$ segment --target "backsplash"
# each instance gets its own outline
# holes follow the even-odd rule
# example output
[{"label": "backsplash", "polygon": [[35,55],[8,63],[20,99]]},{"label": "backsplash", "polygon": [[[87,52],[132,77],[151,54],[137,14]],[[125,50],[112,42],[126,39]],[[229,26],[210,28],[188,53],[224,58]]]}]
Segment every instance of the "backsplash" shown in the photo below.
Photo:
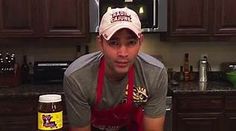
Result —
[{"label": "backsplash", "polygon": [[[222,62],[229,61],[236,61],[236,44],[235,40],[234,40],[230,42],[176,42],[160,41],[159,39],[159,35],[158,33],[154,34],[146,33],[148,34],[144,34],[144,42],[142,46],[142,51],[155,56],[161,57],[163,60],[165,65],[169,68],[173,68],[174,71],[178,71],[180,70],[180,66],[183,65],[184,59],[184,55],[185,53],[189,53],[189,64],[193,66],[193,71],[198,71],[198,62],[202,55],[206,55],[208,56],[208,60],[211,66],[211,70],[214,71],[219,71],[220,69],[220,65]],[[96,49],[96,44],[92,44],[95,43],[95,39],[90,40],[92,41],[90,45],[92,49]]]},{"label": "backsplash", "polygon": [[[184,53],[189,53],[189,63],[193,66],[193,70],[197,71],[198,67],[197,66],[198,61],[202,55],[208,55],[208,60],[211,65],[213,71],[219,71],[221,62],[232,61],[236,61],[236,42],[176,42],[160,41],[158,33],[151,34],[151,33],[144,34],[144,42],[141,49],[142,51],[152,55],[157,56],[162,58],[165,65],[169,68],[173,68],[174,71],[179,71],[184,59]],[[5,52],[14,52],[16,55],[16,60],[19,64],[23,62],[23,55],[27,55],[30,62],[41,60],[74,60],[77,56],[76,47],[79,45],[88,45],[89,49],[89,53],[97,50],[96,42],[96,34],[92,34],[91,40],[89,43],[85,43],[73,40],[52,40],[48,41],[38,40],[1,40],[0,45],[0,51]]]}]

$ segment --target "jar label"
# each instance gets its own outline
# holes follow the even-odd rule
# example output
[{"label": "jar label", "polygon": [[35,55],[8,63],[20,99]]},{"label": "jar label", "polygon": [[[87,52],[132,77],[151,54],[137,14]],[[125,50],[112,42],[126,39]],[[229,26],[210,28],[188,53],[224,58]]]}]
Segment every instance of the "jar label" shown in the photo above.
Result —
[{"label": "jar label", "polygon": [[63,127],[63,114],[61,110],[60,112],[50,113],[44,113],[38,112],[38,129],[41,130],[52,130],[59,129]]}]

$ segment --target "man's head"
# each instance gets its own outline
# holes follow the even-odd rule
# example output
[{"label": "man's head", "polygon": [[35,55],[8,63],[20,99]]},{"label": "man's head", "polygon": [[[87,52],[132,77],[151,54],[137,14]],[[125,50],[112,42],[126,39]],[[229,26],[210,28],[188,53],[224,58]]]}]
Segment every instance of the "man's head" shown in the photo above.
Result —
[{"label": "man's head", "polygon": [[141,33],[141,24],[138,15],[133,11],[127,8],[115,8],[117,9],[112,9],[107,11],[104,15],[101,21],[99,32],[98,41],[97,41],[100,47],[100,50],[103,52],[106,64],[106,72],[108,76],[109,74],[109,78],[113,77],[116,79],[118,79],[126,74],[135,61],[141,46],[141,44],[143,40],[143,36]]},{"label": "man's head", "polygon": [[125,7],[126,8],[121,8],[111,9],[106,12],[103,16],[100,23],[99,32],[100,37],[101,35],[107,40],[109,40],[114,33],[119,30],[123,28],[126,28],[131,30],[136,34],[138,38],[140,38],[141,30],[141,24],[140,20],[138,16],[134,11],[130,9]]}]

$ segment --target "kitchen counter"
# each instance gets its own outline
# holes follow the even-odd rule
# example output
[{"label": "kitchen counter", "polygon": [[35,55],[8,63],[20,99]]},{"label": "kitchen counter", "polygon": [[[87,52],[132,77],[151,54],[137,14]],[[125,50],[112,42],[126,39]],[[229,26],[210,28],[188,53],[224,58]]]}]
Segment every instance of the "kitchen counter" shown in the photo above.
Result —
[{"label": "kitchen counter", "polygon": [[[63,91],[62,84],[56,84],[38,85],[34,85],[29,84],[25,85],[21,85],[16,87],[1,87],[0,90],[0,122],[0,131],[36,131],[37,129],[37,115],[38,99],[39,95],[43,94],[54,93],[64,95]],[[68,130],[68,123],[66,115],[66,111],[65,106],[63,101],[63,106],[64,110],[63,115],[63,130]]]},{"label": "kitchen counter", "polygon": [[63,89],[63,88],[62,84],[44,84],[40,85],[24,84],[26,85],[22,85],[15,87],[1,87],[0,90],[0,97],[2,96],[6,97],[7,96],[24,96],[35,95],[37,96],[41,94],[54,93],[60,94],[64,94]]},{"label": "kitchen counter", "polygon": [[235,93],[236,95],[236,88],[232,88],[234,87],[229,83],[224,81],[210,81],[206,83],[200,83],[197,81],[193,81],[195,82],[179,82],[178,85],[169,85],[169,91],[170,95],[177,94],[206,94],[204,93],[211,94],[228,94]]},{"label": "kitchen counter", "polygon": [[[234,89],[230,83],[224,82],[214,81],[210,81],[205,85],[201,85],[197,82],[181,82],[176,85],[169,85],[169,95],[173,95],[173,103],[172,107],[173,115],[173,131],[181,130],[185,130],[185,125],[187,130],[192,125],[188,125],[188,121],[193,122],[199,127],[206,123],[200,123],[206,121],[207,121],[210,127],[219,125],[218,122],[219,121],[226,119],[226,118],[221,119],[221,115],[230,115],[229,122],[231,117],[236,119],[236,97],[236,89]],[[37,111],[38,97],[40,94],[55,93],[64,95],[62,84],[47,84],[37,85],[28,84],[15,87],[0,87],[0,107],[5,107],[0,109],[0,117],[3,118],[0,122],[0,130],[20,130],[29,131],[37,129]],[[64,128],[67,129],[68,127],[68,122],[66,118],[66,112],[64,115]],[[212,112],[215,113],[215,111],[219,111],[219,115],[212,116]],[[218,121],[212,123],[212,117]],[[181,127],[178,122],[178,121],[181,121]],[[194,121],[199,119],[202,121]],[[202,129],[206,129],[203,126]],[[226,112],[226,114],[221,113]]]},{"label": "kitchen counter", "polygon": [[204,131],[227,131],[236,130],[236,124],[235,126],[236,116],[236,89],[229,83],[225,81],[210,81],[206,84],[202,84],[197,81],[195,82],[181,82],[177,85],[169,85],[169,91],[172,96],[172,113],[173,121],[172,131],[182,131],[186,130],[191,131],[195,130]]},{"label": "kitchen counter", "polygon": [[[233,87],[230,83],[222,81],[211,81],[206,84],[198,84],[200,83],[195,81],[193,82],[179,82],[178,85],[171,85],[171,84],[167,87],[169,88],[168,92],[168,95],[172,95],[173,93],[177,94],[194,93],[236,93],[236,88],[233,88]],[[25,84],[26,85],[22,85],[15,87],[1,87],[0,90],[0,97],[3,96],[21,96],[34,95],[38,95],[42,94],[51,93],[64,94],[63,89],[63,85],[61,84],[43,84],[39,85]]]}]

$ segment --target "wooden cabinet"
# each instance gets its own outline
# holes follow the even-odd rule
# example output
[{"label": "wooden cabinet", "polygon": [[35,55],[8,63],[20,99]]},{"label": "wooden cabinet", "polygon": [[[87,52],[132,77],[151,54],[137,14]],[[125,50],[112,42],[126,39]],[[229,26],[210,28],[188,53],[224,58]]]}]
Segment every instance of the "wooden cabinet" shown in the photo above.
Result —
[{"label": "wooden cabinet", "polygon": [[43,28],[44,36],[47,37],[86,37],[89,28],[88,21],[89,12],[88,11],[89,7],[88,6],[88,0],[42,0],[42,11],[44,27]]},{"label": "wooden cabinet", "polygon": [[[222,126],[222,120],[223,116],[222,113],[183,113],[185,114],[178,113],[177,116],[177,126],[176,131],[224,131],[220,129],[223,127]],[[175,130],[174,128],[173,130]]]},{"label": "wooden cabinet", "polygon": [[38,35],[37,25],[38,17],[35,16],[38,16],[36,0],[0,0],[0,37],[15,37],[13,36],[22,37],[34,37]]},{"label": "wooden cabinet", "polygon": [[225,116],[225,122],[224,120],[225,124],[225,128],[224,131],[232,131],[236,130],[236,124],[235,126],[236,120],[236,113],[226,113]]},{"label": "wooden cabinet", "polygon": [[[19,96],[0,96],[0,131],[36,131],[37,129],[37,114],[38,100],[38,96],[40,95],[21,95]],[[64,125],[63,123],[63,128],[66,130],[68,130],[68,124],[66,116],[66,112],[64,108],[63,115],[64,115],[63,119]]]},{"label": "wooden cabinet", "polygon": [[84,38],[88,36],[89,30],[89,5],[88,0],[16,0],[0,0],[0,37],[60,37],[69,37]]},{"label": "wooden cabinet", "polygon": [[170,35],[177,36],[186,36],[199,35],[203,35],[208,36],[210,32],[210,21],[212,16],[210,14],[210,5],[209,1],[212,1],[210,0],[169,0],[169,20],[170,24],[169,25],[169,29]]},{"label": "wooden cabinet", "polygon": [[214,31],[215,35],[236,35],[236,7],[235,9],[236,1],[234,0],[215,0],[215,24]]},{"label": "wooden cabinet", "polygon": [[169,30],[168,35],[173,36],[203,36],[207,37],[218,36],[231,36],[235,35],[236,37],[236,8],[233,6],[236,5],[236,1],[234,0],[169,0]]},{"label": "wooden cabinet", "polygon": [[232,96],[228,94],[221,93],[212,95],[213,94],[202,93],[204,94],[190,94],[187,93],[183,94],[174,94],[173,97],[173,131],[227,131],[236,130],[236,98],[233,94]]},{"label": "wooden cabinet", "polygon": [[173,125],[173,131],[224,131],[220,129],[223,127],[222,123],[224,116],[223,114],[224,102],[223,96],[197,95],[183,95],[179,96],[177,95],[173,97],[174,102],[173,105],[173,116],[174,120]]},{"label": "wooden cabinet", "polygon": [[36,96],[27,96],[29,97],[23,96],[16,96],[14,97],[1,97],[0,100],[0,130],[3,131],[15,131],[20,130],[29,131],[33,131],[37,130],[37,100]]},{"label": "wooden cabinet", "polygon": [[231,131],[236,130],[236,123],[235,125],[236,121],[236,96],[226,96],[225,109],[225,130],[223,131]]}]

